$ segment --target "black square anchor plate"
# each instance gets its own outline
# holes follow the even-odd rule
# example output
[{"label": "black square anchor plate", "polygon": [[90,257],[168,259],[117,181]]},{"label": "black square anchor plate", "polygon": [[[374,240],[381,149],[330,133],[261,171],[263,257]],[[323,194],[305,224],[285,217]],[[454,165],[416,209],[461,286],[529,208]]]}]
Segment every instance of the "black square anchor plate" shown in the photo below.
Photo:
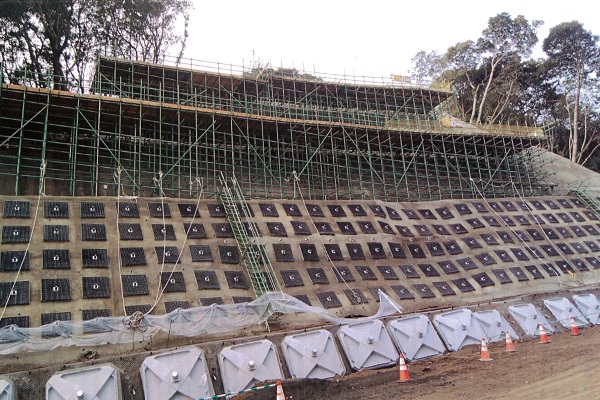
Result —
[{"label": "black square anchor plate", "polygon": [[184,223],[184,229],[186,233],[188,239],[206,239],[207,237],[206,231],[203,224],[199,223]]},{"label": "black square anchor plate", "polygon": [[317,292],[316,295],[319,300],[323,306],[323,307],[327,309],[332,308],[337,308],[342,307],[342,305],[340,301],[336,295],[333,291],[330,291],[326,292]]},{"label": "black square anchor plate", "polygon": [[400,300],[407,300],[414,299],[415,297],[405,286],[401,285],[396,285],[391,287],[392,289],[396,294]]},{"label": "black square anchor plate", "polygon": [[356,281],[352,273],[348,267],[344,266],[338,266],[340,267],[335,267],[333,270],[336,277],[338,283],[348,282],[352,282]]},{"label": "black square anchor plate", "polygon": [[319,255],[318,255],[316,246],[314,244],[306,243],[301,243],[300,246],[301,252],[303,256],[304,261],[319,261]]},{"label": "black square anchor plate", "polygon": [[148,207],[150,216],[154,218],[171,218],[171,214],[169,204],[167,203],[148,203]]},{"label": "black square anchor plate", "polygon": [[442,295],[443,296],[447,296],[456,295],[456,292],[452,289],[448,283],[442,281],[438,281],[434,282],[431,282]]},{"label": "black square anchor plate", "polygon": [[367,243],[371,256],[372,259],[385,259],[388,257],[387,256],[384,250],[383,244],[379,242],[369,242]]},{"label": "black square anchor plate", "polygon": [[240,271],[224,271],[226,280],[230,289],[240,289],[245,290],[250,289],[246,279],[245,275]]},{"label": "black square anchor plate", "polygon": [[383,276],[384,280],[398,280],[399,278],[395,271],[393,270],[391,266],[377,266],[377,268],[382,276]]},{"label": "black square anchor plate", "polygon": [[302,216],[302,213],[299,208],[297,204],[285,203],[283,203],[282,206],[287,215],[287,216],[300,217]]},{"label": "black square anchor plate", "polygon": [[413,287],[417,293],[418,293],[421,298],[431,298],[436,297],[432,290],[425,284],[413,284]]},{"label": "black square anchor plate", "polygon": [[105,218],[105,211],[104,204],[100,202],[80,202],[80,214],[81,218]]},{"label": "black square anchor plate", "polygon": [[472,275],[472,278],[482,287],[492,286],[495,285],[494,281],[490,278],[488,274],[484,272]]},{"label": "black square anchor plate", "polygon": [[516,266],[514,267],[509,267],[509,269],[513,275],[517,278],[518,281],[528,281],[529,279],[522,269],[520,267]]},{"label": "black square anchor plate", "polygon": [[466,278],[460,278],[456,279],[451,280],[455,286],[462,292],[468,292],[475,291],[475,289],[471,284]]},{"label": "black square anchor plate", "polygon": [[365,259],[365,255],[364,253],[361,245],[357,243],[347,243],[346,246],[351,259],[352,260],[363,260]]},{"label": "black square anchor plate", "polygon": [[504,269],[492,269],[492,272],[500,282],[502,284],[508,283],[512,283],[513,282]]},{"label": "black square anchor plate", "polygon": [[344,293],[352,305],[353,305],[365,304],[369,302],[362,292],[358,289],[344,289]]},{"label": "black square anchor plate", "polygon": [[300,275],[299,271],[295,270],[283,270],[279,272],[281,273],[282,279],[286,288],[304,286],[304,283]]},{"label": "black square anchor plate", "polygon": [[420,276],[414,266],[410,265],[400,265],[399,267],[400,269],[404,274],[406,278],[420,278]]},{"label": "black square anchor plate", "polygon": [[311,235],[312,233],[307,223],[302,221],[289,221],[292,226],[294,230],[295,235]]},{"label": "black square anchor plate", "polygon": [[312,283],[315,284],[329,284],[329,281],[323,269],[324,268],[307,268],[306,271],[311,279]]},{"label": "black square anchor plate", "polygon": [[442,261],[438,262],[438,264],[446,274],[450,274],[459,273],[460,271],[455,265],[452,261],[448,260],[444,260],[446,261]]},{"label": "black square anchor plate", "polygon": [[399,243],[388,242],[390,249],[393,258],[402,258],[402,259],[406,258],[406,254]]}]

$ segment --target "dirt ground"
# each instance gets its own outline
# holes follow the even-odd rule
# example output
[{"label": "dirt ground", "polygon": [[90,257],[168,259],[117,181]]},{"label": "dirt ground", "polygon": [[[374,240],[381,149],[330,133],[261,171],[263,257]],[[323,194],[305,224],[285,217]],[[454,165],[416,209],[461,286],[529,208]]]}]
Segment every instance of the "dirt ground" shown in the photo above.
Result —
[{"label": "dirt ground", "polygon": [[[493,362],[479,362],[479,346],[469,346],[459,351],[442,356],[407,364],[412,381],[397,384],[398,374],[397,367],[371,371],[365,371],[326,381],[316,380],[284,380],[283,385],[286,400],[301,400],[320,399],[335,400],[400,399],[552,399],[600,399],[600,327],[581,329],[582,335],[572,336],[567,332],[550,336],[551,344],[539,344],[537,339],[515,342],[517,353],[504,353],[504,343],[490,344],[490,351]],[[272,400],[276,399],[275,388],[258,391],[236,396],[234,400]]]}]

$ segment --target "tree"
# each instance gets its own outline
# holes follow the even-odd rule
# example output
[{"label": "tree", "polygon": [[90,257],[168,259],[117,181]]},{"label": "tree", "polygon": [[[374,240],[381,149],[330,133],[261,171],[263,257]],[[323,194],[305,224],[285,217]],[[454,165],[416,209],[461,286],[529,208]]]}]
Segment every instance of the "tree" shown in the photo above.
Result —
[{"label": "tree", "polygon": [[452,88],[456,92],[460,113],[459,117],[472,123],[489,123],[508,122],[507,116],[511,114],[506,112],[518,98],[521,90],[519,83],[520,63],[522,59],[528,57],[537,40],[537,29],[542,24],[541,20],[529,22],[521,15],[513,19],[508,13],[502,13],[489,19],[488,26],[477,41],[466,40],[448,48],[444,54],[420,52],[413,59],[413,71],[419,79],[445,80],[452,83]]},{"label": "tree", "polygon": [[[187,36],[187,20],[191,2],[187,0],[4,0],[0,12],[0,35],[4,39],[0,44],[0,55],[4,70],[16,79],[29,80],[40,86],[44,86],[48,80],[46,73],[50,71],[53,87],[64,90],[85,78],[87,66],[100,53],[154,62],[161,61],[167,51],[180,45],[179,58],[182,54]],[[184,21],[184,35],[176,34],[175,25],[180,16]]]},{"label": "tree", "polygon": [[585,101],[583,121],[581,120],[582,98],[593,86],[597,85],[600,59],[600,51],[598,47],[599,37],[585,30],[582,24],[576,21],[572,21],[559,24],[551,29],[548,36],[543,43],[543,49],[548,56],[547,63],[555,84],[565,97],[564,107],[568,110],[569,114],[568,128],[569,132],[568,149],[568,156],[573,162],[582,163],[585,151],[590,149],[591,141],[595,141],[596,137],[589,132],[590,113],[594,111],[593,102]]},{"label": "tree", "polygon": [[[188,11],[191,7],[191,2],[187,0],[97,0],[99,12],[104,23],[103,30],[106,33],[103,37],[103,46],[109,54],[119,57],[156,63],[164,60],[165,50],[179,45],[178,60],[180,59],[185,48],[189,18]],[[180,16],[184,19],[184,29],[183,36],[176,33],[173,29],[177,20]]]},{"label": "tree", "polygon": [[543,22],[535,20],[530,24],[524,16],[520,15],[513,19],[508,13],[502,13],[489,19],[488,26],[483,32],[481,38],[477,41],[477,46],[482,52],[483,56],[489,58],[489,68],[487,81],[479,105],[477,120],[478,124],[482,122],[483,107],[485,103],[496,72],[501,63],[510,62],[520,62],[521,58],[529,56],[533,47],[538,41],[536,32]]},{"label": "tree", "polygon": [[30,69],[38,78],[42,76],[45,68],[51,67],[56,78],[55,83],[58,88],[63,88],[66,82],[62,59],[64,52],[68,45],[71,34],[72,19],[75,0],[54,1],[46,0],[6,0],[0,10],[0,20],[3,26],[2,34],[5,40],[1,50],[8,55],[3,62],[14,61],[17,68]]}]

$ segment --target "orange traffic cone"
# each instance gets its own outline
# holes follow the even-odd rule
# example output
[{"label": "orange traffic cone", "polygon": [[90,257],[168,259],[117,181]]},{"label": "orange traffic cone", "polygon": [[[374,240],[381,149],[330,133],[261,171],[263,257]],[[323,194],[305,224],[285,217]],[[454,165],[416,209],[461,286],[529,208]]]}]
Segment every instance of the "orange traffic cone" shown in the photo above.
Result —
[{"label": "orange traffic cone", "polygon": [[509,331],[506,331],[505,337],[506,335],[505,351],[508,352],[515,352],[516,350],[510,334]]},{"label": "orange traffic cone", "polygon": [[542,324],[540,322],[539,327],[540,344],[545,344],[550,343],[550,341],[548,337]]},{"label": "orange traffic cone", "polygon": [[276,394],[276,400],[286,400],[283,390],[281,382],[281,380],[279,380],[277,381]]},{"label": "orange traffic cone", "polygon": [[404,357],[402,353],[400,353],[399,358],[399,379],[397,382],[401,383],[402,382],[411,381],[410,377],[406,364]]},{"label": "orange traffic cone", "polygon": [[494,360],[490,357],[490,356],[488,348],[486,343],[485,336],[482,340],[480,356],[480,361],[485,361],[485,362]]},{"label": "orange traffic cone", "polygon": [[575,320],[573,316],[571,316],[570,319],[570,335],[573,336],[577,336],[581,334],[580,330],[579,329],[575,323]]}]

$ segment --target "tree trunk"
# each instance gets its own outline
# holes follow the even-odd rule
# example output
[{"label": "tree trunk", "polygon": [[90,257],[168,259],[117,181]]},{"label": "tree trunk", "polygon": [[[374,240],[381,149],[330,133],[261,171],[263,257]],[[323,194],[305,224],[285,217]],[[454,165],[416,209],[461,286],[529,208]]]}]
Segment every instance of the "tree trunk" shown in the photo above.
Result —
[{"label": "tree trunk", "polygon": [[481,118],[483,111],[483,107],[486,100],[487,95],[492,82],[495,70],[496,67],[500,60],[500,58],[496,59],[498,60],[492,60],[490,74],[483,94],[480,102],[479,107],[477,119],[477,123],[480,124],[481,122]]},{"label": "tree trunk", "polygon": [[54,89],[59,90],[67,90],[66,79],[64,75],[63,67],[60,60],[62,53],[58,53],[53,51],[52,57],[53,75]]},{"label": "tree trunk", "polygon": [[579,103],[581,87],[582,76],[581,72],[581,68],[579,65],[577,68],[577,84],[576,88],[574,109],[573,118],[572,141],[571,139],[572,144],[571,153],[570,157],[571,161],[576,163],[578,158],[579,149],[578,136],[578,125]]}]

